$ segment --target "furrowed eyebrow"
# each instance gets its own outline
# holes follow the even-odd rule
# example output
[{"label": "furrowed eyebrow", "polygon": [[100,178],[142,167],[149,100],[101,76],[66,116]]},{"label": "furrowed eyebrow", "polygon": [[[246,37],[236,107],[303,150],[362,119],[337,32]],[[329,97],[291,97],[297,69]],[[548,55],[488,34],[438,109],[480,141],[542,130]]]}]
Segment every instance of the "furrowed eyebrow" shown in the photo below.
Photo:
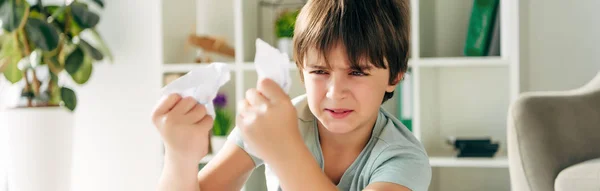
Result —
[{"label": "furrowed eyebrow", "polygon": [[373,67],[370,65],[360,65],[358,66],[352,66],[351,68],[352,70],[363,71],[367,71],[372,69]]},{"label": "furrowed eyebrow", "polygon": [[[372,69],[374,67],[370,65],[362,65],[360,66],[351,66],[350,68],[351,70],[362,71],[368,71]],[[312,64],[308,64],[305,68],[316,69],[322,70],[326,70],[331,69],[330,67],[326,66]]]},{"label": "furrowed eyebrow", "polygon": [[329,67],[320,65],[309,64],[305,67],[308,68],[315,69],[319,69],[323,70],[330,69]]}]

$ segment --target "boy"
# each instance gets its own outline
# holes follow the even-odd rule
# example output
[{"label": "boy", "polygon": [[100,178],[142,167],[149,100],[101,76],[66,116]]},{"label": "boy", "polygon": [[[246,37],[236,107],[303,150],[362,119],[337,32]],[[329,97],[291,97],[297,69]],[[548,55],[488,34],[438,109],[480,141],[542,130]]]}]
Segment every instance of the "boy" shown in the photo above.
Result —
[{"label": "boy", "polygon": [[409,6],[406,0],[309,0],[299,13],[294,34],[294,54],[307,94],[291,100],[272,80],[260,79],[256,88],[247,91],[236,120],[237,124],[224,148],[197,174],[197,163],[207,152],[209,130],[212,126],[212,119],[206,115],[205,108],[192,99],[171,95],[161,102],[154,111],[153,120],[165,142],[165,165],[159,185],[161,190],[240,190],[252,170],[259,165],[266,164],[268,190],[369,190],[373,191],[394,190],[427,190],[431,177],[431,170],[426,152],[410,131],[395,118],[380,108],[381,104],[392,97],[395,86],[399,83],[407,69],[409,38]]}]

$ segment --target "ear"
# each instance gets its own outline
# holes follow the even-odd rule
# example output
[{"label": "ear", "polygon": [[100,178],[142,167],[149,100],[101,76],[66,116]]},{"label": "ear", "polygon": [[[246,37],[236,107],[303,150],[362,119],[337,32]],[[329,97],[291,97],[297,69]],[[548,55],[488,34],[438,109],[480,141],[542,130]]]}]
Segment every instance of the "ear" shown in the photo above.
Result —
[{"label": "ear", "polygon": [[386,92],[390,93],[394,91],[395,90],[397,85],[400,83],[401,79],[403,79],[404,74],[403,72],[399,72],[393,82],[393,84],[389,84],[386,88]]}]

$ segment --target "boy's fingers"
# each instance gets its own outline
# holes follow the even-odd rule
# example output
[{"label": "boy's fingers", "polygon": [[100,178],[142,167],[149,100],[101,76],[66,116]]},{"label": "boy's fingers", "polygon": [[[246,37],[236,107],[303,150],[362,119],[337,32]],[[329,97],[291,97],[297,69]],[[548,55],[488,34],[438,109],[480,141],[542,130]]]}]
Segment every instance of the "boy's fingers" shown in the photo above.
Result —
[{"label": "boy's fingers", "polygon": [[202,119],[195,123],[198,127],[204,127],[208,129],[212,129],[214,120],[213,118],[207,115],[202,118]]},{"label": "boy's fingers", "polygon": [[267,98],[266,98],[259,92],[255,89],[253,88],[248,90],[247,89],[245,97],[249,104],[253,106],[255,106],[261,104],[267,103]]},{"label": "boy's fingers", "polygon": [[198,122],[207,116],[208,116],[207,113],[206,108],[201,104],[197,104],[185,115],[187,116],[186,119],[189,119],[192,123],[196,123]]},{"label": "boy's fingers", "polygon": [[259,79],[257,83],[257,87],[258,91],[264,95],[271,103],[277,102],[283,99],[289,99],[288,95],[284,92],[282,88],[272,80],[267,78]]},{"label": "boy's fingers", "polygon": [[250,111],[251,106],[249,102],[248,103],[247,99],[244,99],[238,102],[238,111],[240,111],[239,114],[243,118],[247,111]]},{"label": "boy's fingers", "polygon": [[162,99],[156,107],[156,108],[154,111],[153,116],[155,117],[163,115],[167,113],[182,99],[180,95],[176,94],[170,94]]},{"label": "boy's fingers", "polygon": [[192,97],[186,97],[179,101],[176,105],[172,110],[172,112],[180,114],[183,114],[181,115],[188,113],[198,102]]}]

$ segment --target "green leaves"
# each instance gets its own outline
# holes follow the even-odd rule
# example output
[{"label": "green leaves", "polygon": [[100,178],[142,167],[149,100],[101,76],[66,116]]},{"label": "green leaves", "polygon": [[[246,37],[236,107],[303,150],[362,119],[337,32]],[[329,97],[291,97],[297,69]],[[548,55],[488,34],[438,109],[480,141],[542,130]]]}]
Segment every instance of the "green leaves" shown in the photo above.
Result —
[{"label": "green leaves", "polygon": [[293,33],[296,19],[299,13],[299,9],[294,11],[288,11],[283,13],[277,18],[276,22],[275,31],[276,35],[278,38],[282,38],[289,37],[289,38],[293,37]]},{"label": "green leaves", "polygon": [[77,105],[77,98],[74,91],[68,88],[64,87],[62,87],[60,91],[62,101],[65,107],[69,109],[70,111],[74,111]]},{"label": "green leaves", "polygon": [[71,74],[72,79],[77,83],[81,85],[82,84],[86,83],[90,78],[92,73],[92,60],[89,56],[85,56],[83,62],[78,70],[73,74]]},{"label": "green leaves", "polygon": [[229,132],[233,122],[233,118],[231,114],[227,112],[224,108],[215,108],[215,114],[216,114],[213,125],[213,135],[218,136],[226,136]]},{"label": "green leaves", "polygon": [[[77,105],[77,98],[75,92],[71,89],[57,85],[60,77],[61,79],[65,70],[76,84],[83,84],[88,82],[93,71],[93,62],[107,58],[112,62],[113,57],[108,47],[95,29],[100,20],[100,16],[89,9],[88,5],[104,8],[105,0],[91,0],[75,1],[68,4],[44,6],[40,3],[30,6],[28,2],[36,2],[32,0],[0,0],[0,24],[4,33],[0,38],[0,70],[5,78],[13,84],[23,80],[23,75],[44,65],[48,67],[50,78],[39,79],[35,76],[28,76],[31,85],[28,90],[23,90],[23,96],[31,100],[35,99],[42,105],[61,105],[73,112]],[[47,89],[40,89],[40,87],[47,87]],[[89,37],[84,40],[82,36]]]},{"label": "green leaves", "polygon": [[51,18],[54,20],[57,20],[61,22],[64,22],[65,14],[64,14],[66,10],[67,6],[60,6],[52,5],[50,6],[46,6],[45,8],[48,13],[51,14]]},{"label": "green leaves", "polygon": [[98,24],[100,17],[96,14],[88,10],[88,9],[85,5],[80,3],[75,2],[70,5],[71,9],[71,13],[73,14],[73,17],[78,26],[82,29],[92,28],[96,26]]},{"label": "green leaves", "polygon": [[29,10],[29,4],[24,0],[2,0],[0,3],[0,19],[2,22],[2,28],[8,32],[12,32],[20,27],[22,23],[26,20],[25,16],[27,11]]},{"label": "green leaves", "polygon": [[20,59],[16,58],[11,58],[4,60],[3,58],[2,62],[6,62],[4,63],[8,65],[6,66],[5,67],[3,73],[6,79],[12,83],[16,83],[22,79],[22,71],[18,69],[17,64]]},{"label": "green leaves", "polygon": [[95,60],[102,60],[103,58],[103,57],[102,53],[95,48],[93,47],[88,43],[85,40],[81,39],[80,39],[79,43],[79,47],[80,47],[88,54],[86,55],[91,55],[91,57]]},{"label": "green leaves", "polygon": [[59,42],[59,34],[56,28],[46,22],[42,20],[38,19],[29,18],[25,27],[26,32],[29,40],[33,42],[37,47],[45,51],[49,51],[54,50],[58,46]]},{"label": "green leaves", "polygon": [[0,36],[0,72],[2,72],[4,67],[6,67],[6,63],[5,59],[9,56],[9,52],[8,54],[7,51],[12,51],[13,47],[8,47],[13,45],[12,40],[13,39],[11,35],[9,35],[5,34]]},{"label": "green leaves", "polygon": [[7,80],[14,84],[22,79],[22,71],[18,69],[18,62],[23,58],[19,52],[20,51],[17,46],[17,40],[11,36],[6,38],[4,42],[0,51],[0,71],[2,71],[4,75]]},{"label": "green leaves", "polygon": [[87,29],[90,30],[94,41],[98,43],[100,50],[105,56],[107,56],[111,63],[112,61],[113,63],[113,56],[110,50],[98,32],[94,29]]},{"label": "green leaves", "polygon": [[54,73],[50,73],[50,79],[48,88],[47,92],[48,91],[49,98],[48,103],[52,105],[60,105],[60,104],[62,100],[60,92],[61,87],[59,86],[58,85],[58,78]]},{"label": "green leaves", "polygon": [[84,53],[81,48],[77,47],[76,48],[76,49],[68,55],[65,61],[65,69],[70,75],[74,75],[79,69],[83,63],[84,59]]},{"label": "green leaves", "polygon": [[88,55],[84,54],[84,52],[81,46],[77,46],[75,50],[69,54],[65,61],[65,69],[76,83],[81,84],[86,83],[89,79],[92,73],[92,58]]},{"label": "green leaves", "polygon": [[60,61],[59,60],[57,55],[53,55],[55,56],[44,56],[43,61],[44,59],[44,63],[48,65],[50,72],[56,75],[60,73],[64,68]]},{"label": "green leaves", "polygon": [[104,8],[104,0],[91,0],[94,2],[99,6],[102,8]]}]

